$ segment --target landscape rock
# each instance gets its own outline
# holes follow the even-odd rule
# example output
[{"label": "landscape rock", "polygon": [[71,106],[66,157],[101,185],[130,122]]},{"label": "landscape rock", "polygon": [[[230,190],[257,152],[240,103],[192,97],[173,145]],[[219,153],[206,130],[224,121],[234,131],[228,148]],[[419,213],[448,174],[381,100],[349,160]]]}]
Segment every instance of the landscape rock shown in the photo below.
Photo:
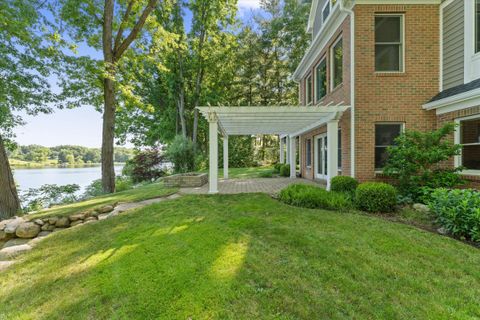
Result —
[{"label": "landscape rock", "polygon": [[83,224],[83,220],[77,220],[73,222],[70,224],[70,227],[72,227]]},{"label": "landscape rock", "polygon": [[94,216],[89,217],[85,218],[84,222],[86,223],[87,222],[95,221],[98,219]]},{"label": "landscape rock", "polygon": [[6,269],[15,263],[15,261],[0,261],[0,271],[2,271]]},{"label": "landscape rock", "polygon": [[104,220],[110,217],[111,215],[108,213],[104,213],[106,214],[102,214],[98,215],[98,220]]},{"label": "landscape rock", "polygon": [[7,239],[13,236],[11,235],[13,234],[7,234],[4,230],[0,230],[0,241],[3,240]]},{"label": "landscape rock", "polygon": [[12,239],[11,239],[4,244],[2,248],[4,248],[21,245],[27,244],[30,240],[31,239],[27,239],[16,238]]},{"label": "landscape rock", "polygon": [[110,205],[106,205],[108,206],[105,206],[99,209],[99,212],[102,213],[108,213],[114,210],[114,206]]},{"label": "landscape rock", "polygon": [[48,223],[54,225],[55,225],[59,218],[57,217],[51,217],[49,218],[48,219]]},{"label": "landscape rock", "polygon": [[52,233],[52,231],[41,231],[37,236],[37,238],[42,237],[48,236],[48,235]]},{"label": "landscape rock", "polygon": [[55,229],[55,225],[45,224],[41,227],[42,232],[43,231],[53,231]]},{"label": "landscape rock", "polygon": [[55,226],[58,228],[64,228],[69,227],[70,223],[70,221],[68,217],[61,217],[56,221]]},{"label": "landscape rock", "polygon": [[437,229],[437,232],[442,235],[447,235],[448,233],[448,232],[445,228],[441,227]]},{"label": "landscape rock", "polygon": [[42,226],[46,223],[42,220],[40,219],[34,219],[36,220],[32,221],[40,226]]},{"label": "landscape rock", "polygon": [[81,220],[85,219],[85,215],[87,214],[84,213],[80,213],[72,215],[69,218],[71,222]]},{"label": "landscape rock", "polygon": [[417,211],[425,213],[429,213],[430,211],[429,207],[423,204],[419,203],[415,203],[413,206],[413,209]]},{"label": "landscape rock", "polygon": [[19,245],[15,246],[7,247],[0,250],[0,261],[3,261],[11,259],[23,253],[32,249],[32,246],[31,246],[27,244],[22,244],[24,245]]},{"label": "landscape rock", "polygon": [[57,232],[62,231],[68,228],[62,227],[55,227],[52,232]]},{"label": "landscape rock", "polygon": [[23,222],[25,223],[21,223],[16,229],[15,233],[17,237],[22,238],[33,238],[38,235],[41,230],[40,226],[33,222]]},{"label": "landscape rock", "polygon": [[7,221],[6,226],[5,224],[4,232],[8,234],[14,234],[15,232],[15,231],[20,224],[24,222],[25,221],[21,218],[16,217],[16,218],[8,220]]}]

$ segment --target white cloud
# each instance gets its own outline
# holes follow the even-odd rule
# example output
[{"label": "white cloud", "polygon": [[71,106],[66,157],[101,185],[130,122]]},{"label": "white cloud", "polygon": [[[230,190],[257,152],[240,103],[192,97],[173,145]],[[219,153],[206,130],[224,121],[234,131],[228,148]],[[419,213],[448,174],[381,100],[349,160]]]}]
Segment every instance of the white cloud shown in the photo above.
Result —
[{"label": "white cloud", "polygon": [[238,0],[238,7],[243,8],[251,8],[255,9],[260,7],[260,0]]}]

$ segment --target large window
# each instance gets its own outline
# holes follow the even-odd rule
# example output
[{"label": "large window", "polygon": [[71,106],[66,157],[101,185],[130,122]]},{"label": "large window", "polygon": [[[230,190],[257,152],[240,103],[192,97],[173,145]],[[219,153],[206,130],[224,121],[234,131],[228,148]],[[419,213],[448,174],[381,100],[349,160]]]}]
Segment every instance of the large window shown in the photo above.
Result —
[{"label": "large window", "polygon": [[306,148],[305,146],[306,154],[306,165],[307,167],[311,167],[312,161],[312,157],[311,148],[312,146],[311,139],[307,139],[306,142]]},{"label": "large window", "polygon": [[399,123],[389,123],[387,124],[384,123],[380,124],[375,124],[375,169],[382,169],[388,159],[388,155],[387,148],[395,144],[395,139],[400,135],[403,129],[403,124]]},{"label": "large window", "polygon": [[306,99],[307,105],[311,104],[312,102],[312,77],[313,76],[309,75],[306,80]]},{"label": "large window", "polygon": [[331,49],[331,90],[335,89],[339,85],[343,82],[343,41],[341,37]]},{"label": "large window", "polygon": [[320,100],[321,99],[326,95],[327,91],[327,71],[326,58],[325,58],[317,65],[315,75],[315,85],[316,89],[315,94],[316,101]]},{"label": "large window", "polygon": [[480,52],[480,0],[476,0],[475,24],[475,35],[476,33],[475,40],[475,51],[476,53]]},{"label": "large window", "polygon": [[377,15],[375,18],[375,70],[378,72],[402,72],[404,67],[403,46],[403,15]]},{"label": "large window", "polygon": [[460,144],[462,144],[461,164],[465,169],[470,170],[480,170],[480,116],[479,118],[464,120],[460,122]]}]

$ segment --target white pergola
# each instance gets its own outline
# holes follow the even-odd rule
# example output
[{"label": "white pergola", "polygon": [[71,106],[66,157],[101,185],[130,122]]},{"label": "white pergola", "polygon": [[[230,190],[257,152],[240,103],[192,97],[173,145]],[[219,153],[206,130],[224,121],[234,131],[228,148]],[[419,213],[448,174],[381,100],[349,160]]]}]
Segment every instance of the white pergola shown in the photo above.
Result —
[{"label": "white pergola", "polygon": [[296,178],[296,138],[302,134],[323,125],[327,124],[327,137],[329,142],[327,146],[328,161],[327,174],[327,188],[329,188],[331,178],[337,175],[338,167],[338,122],[341,116],[350,106],[340,105],[328,105],[326,106],[310,106],[242,107],[209,106],[197,108],[209,123],[209,193],[218,193],[218,131],[223,135],[224,169],[224,179],[228,179],[228,136],[233,135],[243,135],[272,134],[279,135],[281,139],[280,148],[280,161],[284,163],[283,139],[286,139],[287,151],[287,163],[293,164],[290,168],[290,178]]}]

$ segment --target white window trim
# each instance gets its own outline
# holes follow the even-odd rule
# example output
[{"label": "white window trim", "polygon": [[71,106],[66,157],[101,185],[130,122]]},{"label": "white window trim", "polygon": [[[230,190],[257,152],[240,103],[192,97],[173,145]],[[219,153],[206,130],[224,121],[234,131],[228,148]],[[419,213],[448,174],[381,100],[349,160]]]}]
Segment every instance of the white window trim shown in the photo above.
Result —
[{"label": "white window trim", "polygon": [[[329,50],[330,61],[329,66],[330,64],[330,73],[329,71],[330,76],[330,80],[329,82],[330,86],[329,91],[332,92],[342,85],[344,80],[343,77],[343,73],[342,76],[342,82],[337,85],[336,87],[334,84],[334,49],[338,42],[343,41],[343,36],[341,34],[335,41],[332,45]],[[343,72],[344,53],[343,50],[343,42],[342,43],[342,74]]]},{"label": "white window trim", "polygon": [[327,86],[325,95],[321,98],[319,100],[319,97],[317,95],[317,86],[318,82],[317,75],[317,70],[324,61],[325,61],[326,73],[325,75],[327,76],[328,69],[327,62],[327,58],[325,54],[314,68],[314,79],[315,77],[314,84],[314,100],[315,104],[321,99],[322,99],[327,95],[328,91],[328,80],[327,82]]},{"label": "white window trim", "polygon": [[[322,8],[321,14],[322,24],[323,24],[327,23],[332,15],[333,10],[337,7],[339,0],[332,6],[331,0],[327,0],[327,1],[323,7]],[[328,5],[330,10],[326,19],[324,20],[323,14],[325,9]]]},{"label": "white window trim", "polygon": [[[311,92],[311,99],[312,99],[309,103],[308,98],[308,89],[312,90],[312,85],[314,88],[313,77],[311,73],[305,78],[305,97],[306,105],[308,106],[313,104],[314,94],[314,92]],[[308,83],[309,77],[311,80],[311,84],[309,87]]]},{"label": "white window trim", "polygon": [[[378,71],[375,69],[375,73],[378,74],[400,74],[405,73],[406,67],[405,68],[406,63],[406,59],[405,52],[406,54],[405,28],[406,23],[405,22],[405,14],[401,13],[380,13],[374,15],[375,19],[377,17],[387,16],[400,17],[401,26],[400,31],[401,29],[401,39],[402,53],[401,62],[400,60],[401,66],[400,71]],[[375,47],[377,43],[375,41]],[[387,43],[382,43],[385,44],[389,44]]]},{"label": "white window trim", "polygon": [[[454,134],[454,143],[457,144],[461,144],[461,123],[462,121],[466,121],[474,119],[480,119],[480,115],[476,114],[478,115],[474,115],[455,119],[455,124],[456,122],[457,127]],[[465,175],[480,176],[480,170],[467,170],[469,169],[461,171],[461,174]],[[455,168],[456,168],[462,165],[462,154],[461,154],[454,157],[454,164]],[[469,145],[471,144],[466,144]]]},{"label": "white window trim", "polygon": [[[374,141],[375,139],[376,131],[375,129],[376,125],[401,125],[401,134],[405,133],[406,127],[405,122],[375,122],[374,125]],[[374,168],[374,173],[377,174],[382,174],[383,172],[383,168]],[[387,146],[377,146],[375,142],[374,143],[374,155],[373,162],[375,167],[375,151],[377,147],[389,147]]]},{"label": "white window trim", "polygon": [[480,52],[476,53],[475,50],[475,25],[476,15],[475,0],[464,0],[465,23],[464,24],[465,41],[464,54],[464,83],[468,83],[476,79],[480,78]]}]

